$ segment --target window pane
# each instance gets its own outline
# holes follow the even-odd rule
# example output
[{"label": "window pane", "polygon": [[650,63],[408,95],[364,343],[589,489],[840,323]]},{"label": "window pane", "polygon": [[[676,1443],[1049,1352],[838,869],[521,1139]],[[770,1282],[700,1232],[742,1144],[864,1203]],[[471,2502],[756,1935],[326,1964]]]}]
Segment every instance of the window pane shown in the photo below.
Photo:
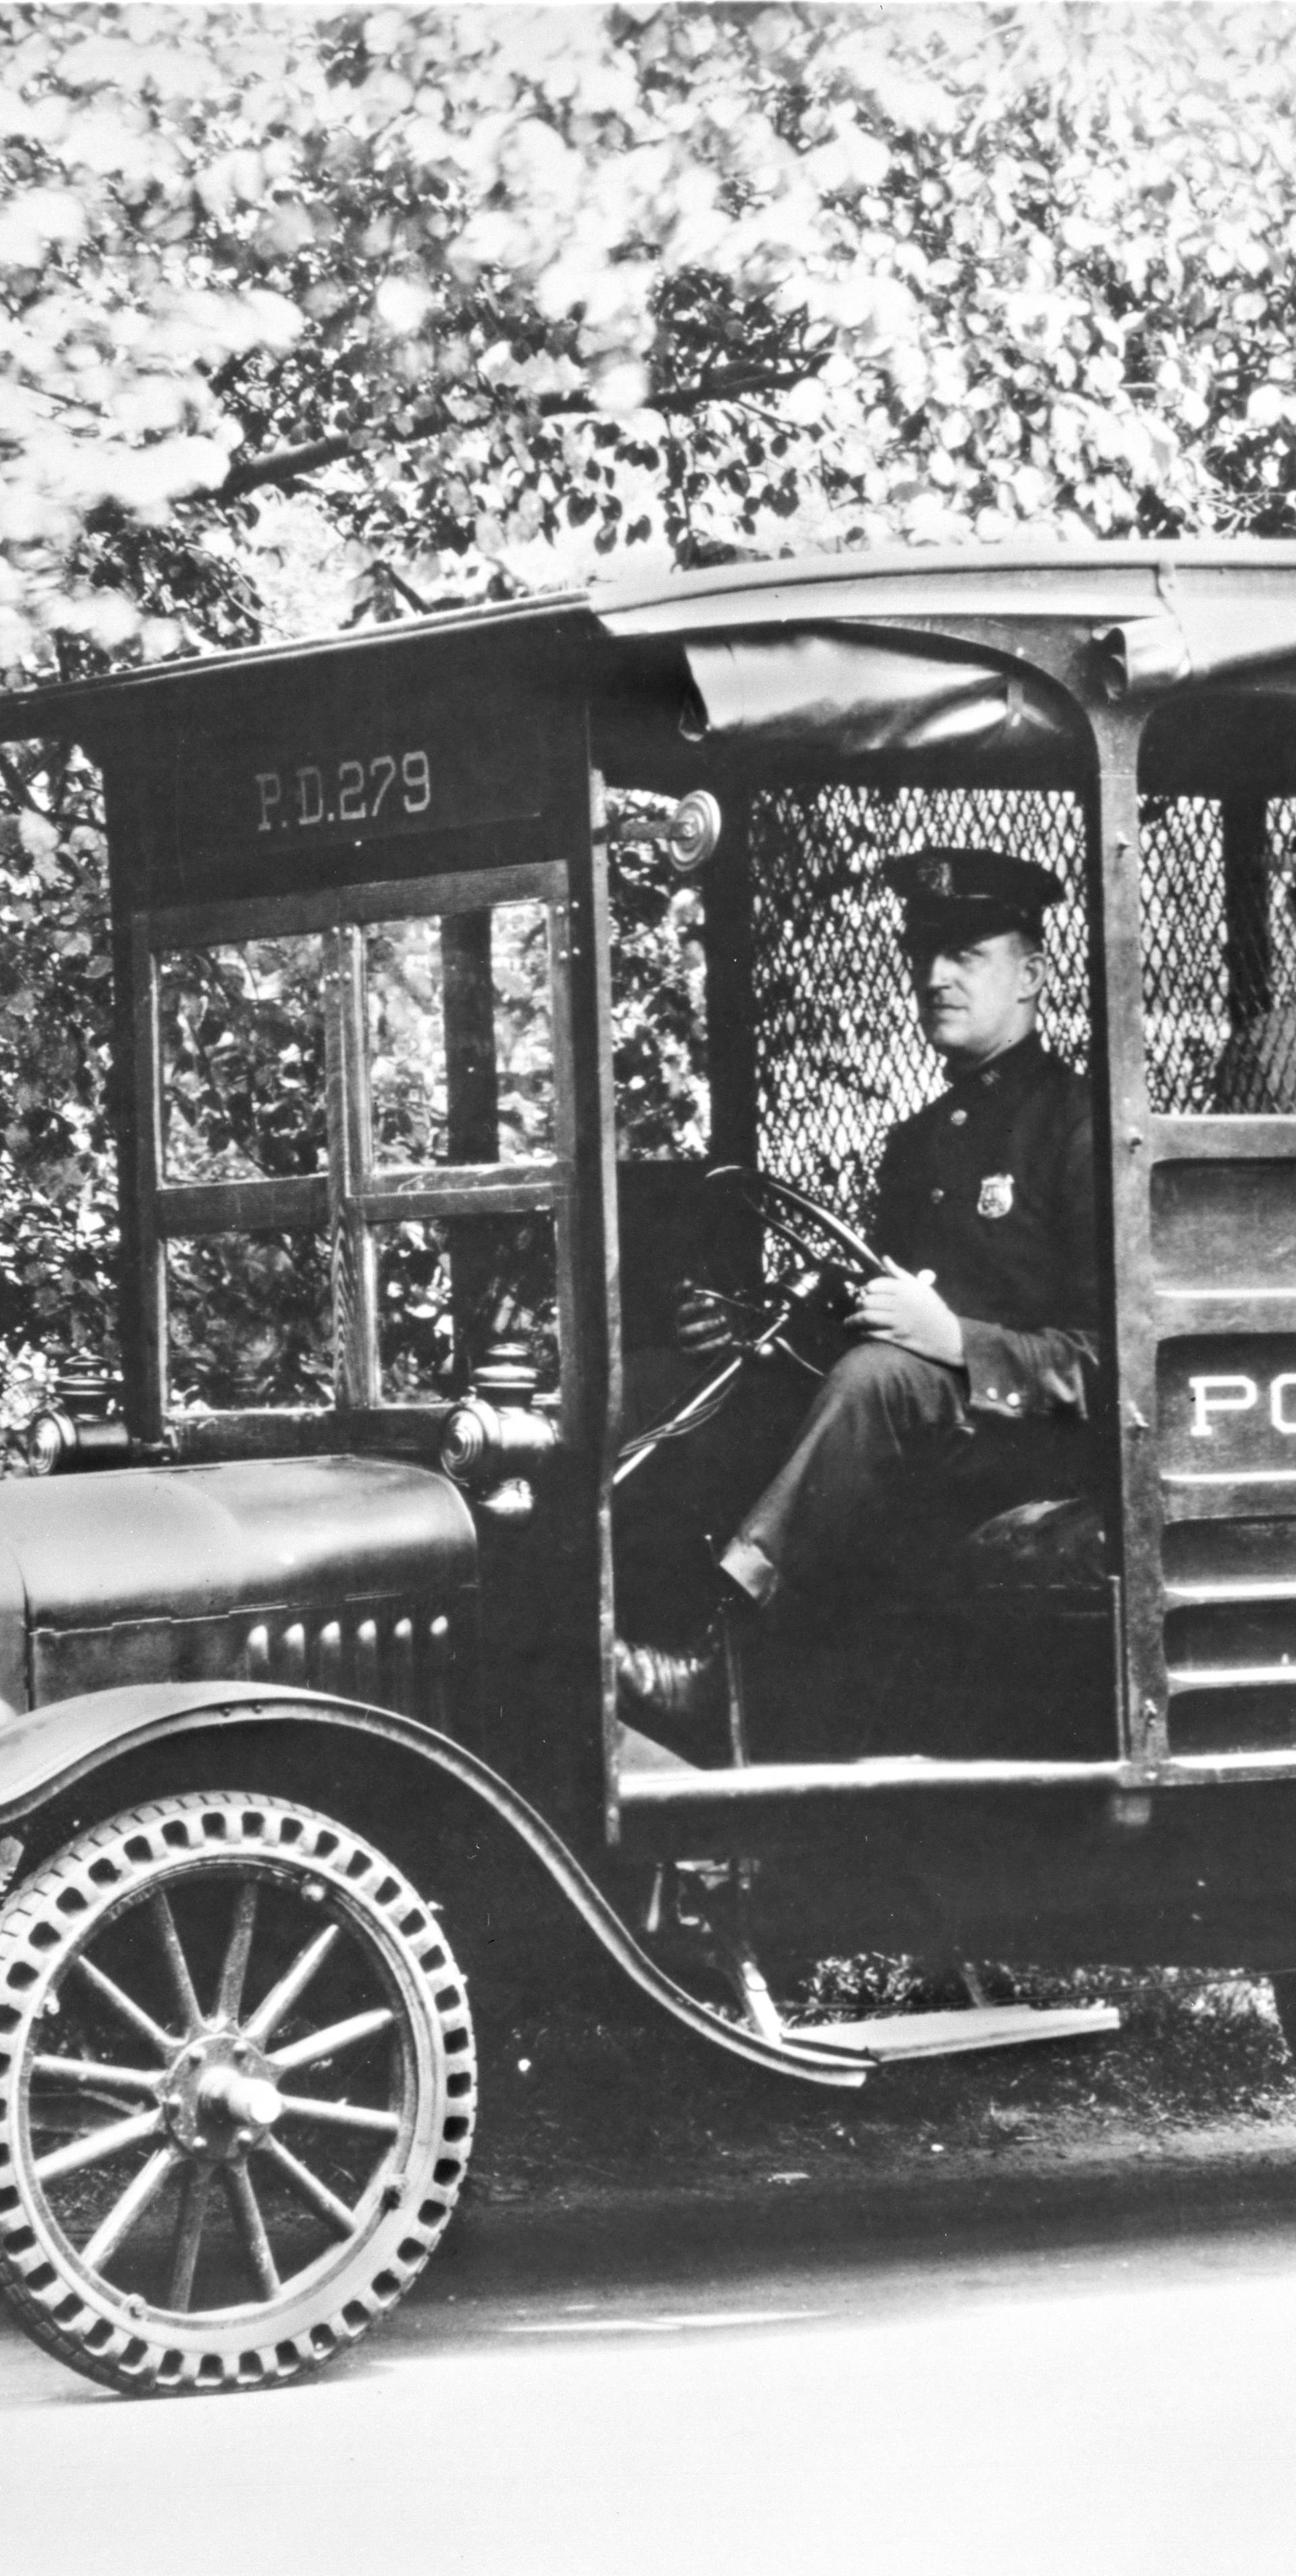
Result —
[{"label": "window pane", "polygon": [[381,1400],[386,1403],[423,1402],[461,1392],[495,1341],[506,1339],[520,1343],[536,1370],[540,1391],[555,1390],[559,1377],[556,1267],[553,1220],[546,1214],[410,1222],[377,1228]]},{"label": "window pane", "polygon": [[326,1168],[322,943],[315,935],[172,953],[159,961],[165,1179],[172,1182],[245,1179],[320,1171]]},{"label": "window pane", "polygon": [[540,902],[517,902],[434,919],[377,925],[367,935],[367,982],[374,1161],[379,1167],[434,1162],[504,1163],[553,1156],[555,1141],[548,912]]},{"label": "window pane", "polygon": [[333,1354],[328,1241],[311,1231],[218,1235],[170,1241],[167,1254],[171,1402],[178,1409],[234,1409],[247,1406],[326,1406],[332,1402]]}]

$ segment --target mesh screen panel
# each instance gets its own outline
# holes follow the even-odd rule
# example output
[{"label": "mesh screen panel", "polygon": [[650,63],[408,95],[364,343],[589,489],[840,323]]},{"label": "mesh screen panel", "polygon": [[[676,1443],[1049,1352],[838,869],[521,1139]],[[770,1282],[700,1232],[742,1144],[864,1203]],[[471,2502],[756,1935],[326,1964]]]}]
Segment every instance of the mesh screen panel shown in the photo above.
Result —
[{"label": "mesh screen panel", "polygon": [[1296,800],[1243,803],[1231,839],[1222,806],[1207,799],[1144,799],[1141,837],[1142,957],[1147,1073],[1152,1109],[1162,1114],[1296,1112],[1296,925],[1290,891],[1296,860]]},{"label": "mesh screen panel", "polygon": [[1143,927],[1145,1004],[1152,1107],[1167,1113],[1209,1111],[1255,1114],[1296,1112],[1296,925],[1290,891],[1296,859],[1296,802],[1275,800],[1255,808],[1251,829],[1243,808],[1242,827],[1229,846],[1221,809],[1201,802],[1154,810],[1154,829],[1145,828]]},{"label": "mesh screen panel", "polygon": [[1145,1060],[1151,1108],[1158,1113],[1209,1111],[1216,1105],[1217,1073],[1230,1033],[1226,898],[1222,814],[1219,804],[1205,799],[1148,798],[1141,808],[1141,901]]},{"label": "mesh screen panel", "polygon": [[[847,1214],[865,1218],[887,1130],[940,1092],[944,1072],[918,1031],[899,937],[900,907],[880,878],[885,861],[933,845],[1001,847],[1054,869],[1067,891],[1045,920],[1050,970],[1041,1016],[1045,1042],[1079,1070],[1087,1067],[1090,1044],[1082,807],[1066,792],[881,788],[841,784],[763,789],[752,798],[749,824],[753,914],[753,1002],[761,1165]],[[1159,1114],[1296,1112],[1296,800],[1255,800],[1227,823],[1218,800],[1148,796],[1142,804],[1140,866],[1145,1047],[1151,1108]]]},{"label": "mesh screen panel", "polygon": [[866,1211],[886,1133],[894,1123],[922,1106],[943,1088],[943,1071],[918,1030],[899,938],[900,907],[879,876],[885,861],[932,844],[997,846],[1056,870],[1068,893],[1048,914],[1049,984],[1041,1025],[1047,1044],[1079,1068],[1087,1062],[1089,1026],[1082,810],[1068,794],[998,790],[895,790],[839,785],[823,789],[781,788],[756,795],[749,819],[753,880],[753,969],[761,1159],[765,1169],[807,1190],[849,1217]]}]

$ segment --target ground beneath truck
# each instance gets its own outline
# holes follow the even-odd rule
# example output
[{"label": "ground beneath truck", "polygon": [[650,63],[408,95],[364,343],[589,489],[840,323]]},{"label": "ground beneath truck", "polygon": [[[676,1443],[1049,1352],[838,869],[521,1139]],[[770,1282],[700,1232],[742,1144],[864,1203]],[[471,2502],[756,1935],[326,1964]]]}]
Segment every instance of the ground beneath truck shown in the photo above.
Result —
[{"label": "ground beneath truck", "polygon": [[[1296,2156],[1296,2070],[1277,2022],[1267,1982],[1228,1972],[1103,1970],[1008,1980],[991,1968],[982,1973],[994,2001],[1117,2001],[1124,2023],[1116,2036],[896,2066],[871,2075],[858,2095],[810,2091],[695,2044],[617,1985],[607,1996],[544,2004],[519,1996],[509,2017],[487,2016],[478,2030],[482,2061],[481,2119],[467,2190],[469,2202],[558,2201],[676,2189],[719,2201],[758,2191],[913,2182],[923,2172],[1050,2171],[1064,2162],[1098,2169],[1139,2159],[1187,2168],[1225,2153],[1248,2164]],[[889,2004],[949,2006],[958,1990],[924,1985],[897,1962],[872,1968]],[[816,2005],[832,1997],[834,1977],[821,1970]]]}]

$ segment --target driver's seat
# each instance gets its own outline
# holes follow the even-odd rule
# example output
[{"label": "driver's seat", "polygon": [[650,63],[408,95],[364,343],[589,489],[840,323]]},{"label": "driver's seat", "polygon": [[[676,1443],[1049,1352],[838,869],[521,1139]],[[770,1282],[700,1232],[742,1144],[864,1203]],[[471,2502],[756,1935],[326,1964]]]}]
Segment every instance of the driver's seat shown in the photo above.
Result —
[{"label": "driver's seat", "polygon": [[1088,1497],[1063,1500],[1032,1500],[1005,1509],[967,1535],[956,1550],[952,1576],[957,1587],[977,1595],[1011,1596],[1038,1607],[1059,1606],[1057,1595],[1077,1610],[1096,1605],[1105,1597],[1107,1585],[1104,1530],[1098,1504]]}]

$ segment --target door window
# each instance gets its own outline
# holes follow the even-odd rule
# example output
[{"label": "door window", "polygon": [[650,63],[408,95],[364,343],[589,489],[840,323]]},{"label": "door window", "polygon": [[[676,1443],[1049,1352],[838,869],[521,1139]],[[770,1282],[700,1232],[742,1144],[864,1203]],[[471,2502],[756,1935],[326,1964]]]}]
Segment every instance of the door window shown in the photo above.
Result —
[{"label": "door window", "polygon": [[489,902],[489,878],[422,887],[406,918],[349,919],[341,896],[333,923],[276,937],[250,935],[251,906],[225,937],[170,944],[157,956],[155,1085],[153,1204],[168,1350],[165,1404],[177,1411],[437,1403],[463,1390],[495,1341],[519,1344],[544,1392],[560,1387],[558,1233],[568,1201],[570,1112],[561,1105],[555,1043],[558,870],[513,869],[506,900]]},{"label": "door window", "polygon": [[163,1175],[172,1182],[263,1178],[326,1169],[324,970],[319,935],[231,943],[168,954],[161,960],[158,997],[162,1066]]},{"label": "door window", "polygon": [[548,908],[539,902],[513,902],[424,920],[379,923],[367,930],[365,964],[373,1161],[378,1167],[428,1163],[503,1163],[552,1158],[556,1148]]}]

